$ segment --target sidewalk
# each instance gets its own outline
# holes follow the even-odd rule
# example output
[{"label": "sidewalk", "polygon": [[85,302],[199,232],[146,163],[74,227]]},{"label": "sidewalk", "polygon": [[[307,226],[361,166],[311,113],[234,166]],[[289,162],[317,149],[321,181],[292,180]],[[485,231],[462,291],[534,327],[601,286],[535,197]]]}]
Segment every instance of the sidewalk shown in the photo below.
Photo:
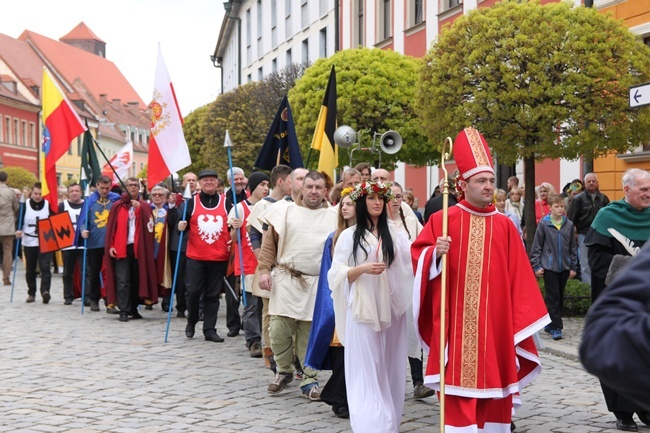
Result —
[{"label": "sidewalk", "polygon": [[584,318],[563,318],[563,339],[554,341],[549,333],[542,331],[539,334],[543,347],[538,347],[539,350],[574,361],[579,361],[579,346],[581,341],[584,322]]}]

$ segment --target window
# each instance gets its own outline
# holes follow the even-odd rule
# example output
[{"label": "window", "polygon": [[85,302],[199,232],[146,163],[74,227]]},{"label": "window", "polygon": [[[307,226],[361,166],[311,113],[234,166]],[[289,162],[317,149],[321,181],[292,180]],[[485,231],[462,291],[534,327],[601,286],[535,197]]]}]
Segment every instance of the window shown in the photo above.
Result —
[{"label": "window", "polygon": [[390,38],[392,35],[392,19],[391,15],[392,9],[392,4],[391,0],[379,0],[378,9],[378,40],[384,40]]},{"label": "window", "polygon": [[252,81],[252,76],[253,75],[249,74],[247,76],[247,83],[251,83]]},{"label": "window", "polygon": [[301,5],[301,28],[304,29],[309,26],[310,22],[309,21],[309,15],[308,2],[305,0],[301,0],[302,4]]},{"label": "window", "polygon": [[69,173],[67,175],[67,180],[68,182],[72,181],[73,178],[73,174]]},{"label": "window", "polygon": [[285,0],[285,17],[289,17],[291,14],[291,0]]},{"label": "window", "polygon": [[21,144],[25,147],[29,147],[29,144],[27,140],[27,122],[22,120],[21,125]]},{"label": "window", "polygon": [[81,156],[82,152],[82,139],[80,138],[82,136],[80,136],[78,137],[77,138],[77,155],[80,156]]},{"label": "window", "polygon": [[262,15],[262,5],[261,0],[257,0],[257,36],[258,40],[263,37],[262,36],[262,26],[263,22]]},{"label": "window", "polygon": [[364,33],[364,0],[355,0],[355,18],[353,36],[353,41],[352,48],[356,48],[360,46],[364,46],[365,42]]},{"label": "window", "polygon": [[278,44],[277,39],[278,41],[277,16],[277,0],[272,0],[271,3],[271,40],[272,48],[275,49]]},{"label": "window", "polygon": [[327,15],[328,9],[328,0],[319,0],[319,13],[320,17],[325,17],[323,16]]},{"label": "window", "polygon": [[260,67],[258,69],[258,81],[261,81],[263,78],[263,69],[264,68]]},{"label": "window", "polygon": [[319,57],[327,57],[327,29],[326,27],[322,29],[321,29],[319,33],[320,39],[319,53]]},{"label": "window", "polygon": [[424,13],[423,9],[423,5],[424,1],[422,0],[410,0],[409,21],[409,26],[414,26],[423,22],[424,21],[423,14]]},{"label": "window", "polygon": [[251,17],[251,13],[250,8],[246,10],[246,43],[247,47],[250,47],[252,42],[252,30]]},{"label": "window", "polygon": [[18,119],[14,119],[13,128],[14,133],[13,136],[13,144],[18,145],[20,145],[20,140],[19,133],[20,135],[19,126],[19,121]]},{"label": "window", "polygon": [[36,141],[35,124],[31,122],[30,121],[29,128],[29,147],[35,148],[36,146]]},{"label": "window", "polygon": [[5,142],[8,144],[12,143],[11,142],[11,118],[7,116],[6,118],[5,116]]},{"label": "window", "polygon": [[272,61],[272,72],[275,73],[277,72],[277,58],[274,58]]},{"label": "window", "polygon": [[292,50],[290,49],[289,48],[286,52],[286,65],[284,66],[289,66],[293,64],[292,57]]},{"label": "window", "polygon": [[447,10],[463,4],[463,1],[461,0],[445,0],[445,1],[447,8],[446,8]]},{"label": "window", "polygon": [[304,64],[308,64],[309,62],[309,43],[308,39],[306,39],[302,41],[302,63]]}]

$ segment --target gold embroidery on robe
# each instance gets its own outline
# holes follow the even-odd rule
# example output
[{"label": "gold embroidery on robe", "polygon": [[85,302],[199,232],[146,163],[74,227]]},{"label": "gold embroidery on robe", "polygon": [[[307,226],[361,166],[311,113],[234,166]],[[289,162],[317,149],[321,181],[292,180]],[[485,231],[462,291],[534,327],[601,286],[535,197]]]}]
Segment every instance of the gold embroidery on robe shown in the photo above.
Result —
[{"label": "gold embroidery on robe", "polygon": [[478,327],[483,260],[485,243],[485,217],[470,215],[469,237],[466,270],[463,316],[462,345],[461,387],[475,388],[477,384],[477,378],[479,326]]}]

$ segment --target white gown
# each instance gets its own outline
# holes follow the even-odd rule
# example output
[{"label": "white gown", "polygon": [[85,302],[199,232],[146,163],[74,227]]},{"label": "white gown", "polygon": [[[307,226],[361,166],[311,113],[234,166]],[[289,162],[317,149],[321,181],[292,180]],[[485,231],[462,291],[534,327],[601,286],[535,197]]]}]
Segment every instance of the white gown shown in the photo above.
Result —
[{"label": "white gown", "polygon": [[[345,369],[347,393],[352,431],[356,433],[398,433],[404,404],[407,352],[406,312],[410,305],[413,276],[410,252],[410,241],[395,227],[390,228],[395,250],[395,259],[392,265],[380,275],[363,274],[352,284],[348,283],[347,275],[350,268],[355,266],[352,254],[354,226],[342,232],[335,247],[332,266],[328,274],[328,278],[334,303],[336,327],[339,338],[345,347]],[[373,235],[367,234],[369,245],[365,245],[368,257],[361,251],[358,255],[358,264],[381,261],[381,246]]]}]

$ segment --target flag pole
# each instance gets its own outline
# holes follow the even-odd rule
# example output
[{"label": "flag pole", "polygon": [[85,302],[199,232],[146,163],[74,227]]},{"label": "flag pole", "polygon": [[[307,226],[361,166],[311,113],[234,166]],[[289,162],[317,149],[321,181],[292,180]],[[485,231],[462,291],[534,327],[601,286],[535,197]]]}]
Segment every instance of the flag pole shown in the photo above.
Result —
[{"label": "flag pole", "polygon": [[[18,263],[18,255],[20,248],[21,238],[16,238],[16,247],[14,257],[14,266],[12,280],[12,287],[11,292],[10,303],[14,302],[13,301],[14,290],[15,284],[15,280]],[[22,222],[24,211],[26,204],[26,198],[23,192],[20,199],[20,207],[18,223],[19,224]],[[21,229],[22,232],[22,226]]]},{"label": "flag pole", "polygon": [[312,149],[310,146],[309,150],[306,165],[305,163],[305,168],[307,168],[308,169],[311,156],[312,152],[313,147]]},{"label": "flag pole", "polygon": [[[81,303],[81,314],[84,314],[85,301],[86,275],[87,253],[87,238],[84,238],[83,243],[84,243],[84,247],[82,265],[82,280]],[[88,200],[90,193],[90,187],[87,181],[85,192],[85,198],[84,202],[86,205],[86,213],[84,222],[84,226],[82,231],[87,231],[88,226],[89,210],[89,205]]]},{"label": "flag pole", "polygon": [[[242,292],[242,300],[244,307],[248,306],[247,302],[245,286],[244,269],[243,254],[241,238],[241,228],[237,230],[237,239],[240,269],[240,273]],[[230,176],[231,181],[234,180],[234,176],[231,147],[232,149],[232,142],[230,138],[228,130],[226,130],[224,145],[227,149],[229,162]],[[237,207],[237,200],[234,185],[231,185],[231,188],[235,213],[235,217],[239,219]]]},{"label": "flag pole", "polygon": [[[174,272],[174,276],[172,284],[172,288],[170,296],[170,304],[169,304],[167,321],[165,334],[164,343],[168,343],[168,336],[170,325],[171,320],[172,308],[175,292],[177,282],[178,272],[182,247],[183,237],[185,231],[180,231],[177,255],[176,260]],[[190,198],[192,197],[190,187],[188,183],[183,194],[183,196],[185,199],[183,211],[182,221],[185,221],[186,219],[187,204]],[[190,228],[187,226],[186,230]],[[173,183],[172,186],[173,189]]]},{"label": "flag pole", "polygon": [[110,162],[110,161],[105,154],[99,145],[97,141],[93,138],[93,142],[96,146],[99,151],[104,158],[111,169],[115,175],[125,191],[126,191],[126,186],[120,177],[117,173],[115,169]]},{"label": "flag pole", "polygon": [[[440,377],[440,396],[439,400],[440,408],[440,429],[441,433],[445,433],[445,367],[446,331],[445,327],[446,313],[447,270],[447,265],[448,253],[443,253],[441,259],[441,286],[440,309],[440,343],[439,347],[440,355],[439,363]],[[453,143],[452,139],[448,137],[443,144],[441,159],[441,166],[444,173],[443,190],[442,195],[443,199],[442,208],[443,215],[442,220],[442,237],[447,237],[448,233],[449,182],[448,175],[445,164],[447,160],[449,160],[452,153]],[[449,142],[449,148],[447,152],[446,148]]]}]

